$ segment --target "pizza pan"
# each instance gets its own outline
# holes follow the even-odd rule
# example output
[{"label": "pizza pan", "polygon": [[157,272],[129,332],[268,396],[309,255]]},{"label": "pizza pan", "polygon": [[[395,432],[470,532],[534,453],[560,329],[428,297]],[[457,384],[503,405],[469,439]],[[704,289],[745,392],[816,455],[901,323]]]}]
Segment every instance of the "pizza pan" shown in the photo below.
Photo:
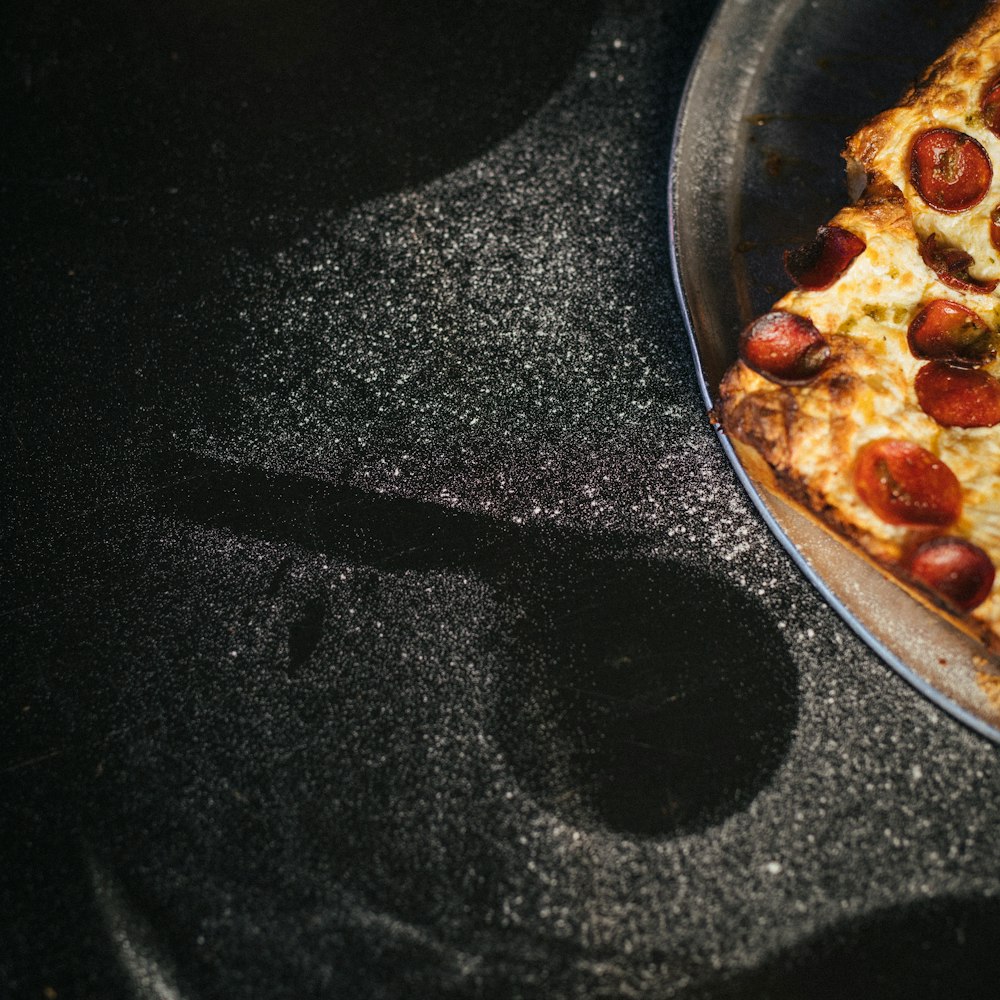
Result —
[{"label": "pizza pan", "polygon": [[[919,72],[974,18],[979,4],[973,0],[916,6],[896,0],[724,0],[712,21],[688,79],[675,131],[670,180],[670,233],[675,283],[683,306],[705,401],[713,406],[723,372],[735,358],[738,331],[790,286],[781,264],[782,249],[802,243],[848,199],[841,152],[846,137],[867,117],[894,103]],[[766,490],[740,464],[724,433],[718,439],[764,520],[813,584],[862,639],[925,696],[982,734],[1000,743],[1000,662],[969,637],[932,612],[821,527]]]}]

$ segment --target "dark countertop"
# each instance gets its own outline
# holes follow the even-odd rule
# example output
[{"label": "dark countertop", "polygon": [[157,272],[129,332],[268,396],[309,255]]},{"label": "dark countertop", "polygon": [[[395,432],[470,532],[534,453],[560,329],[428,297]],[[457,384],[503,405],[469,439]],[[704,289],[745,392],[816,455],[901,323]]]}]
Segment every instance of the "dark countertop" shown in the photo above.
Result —
[{"label": "dark countertop", "polygon": [[665,191],[671,130],[684,81],[711,10],[695,1],[431,5],[402,14],[386,2],[145,5],[117,0],[86,14],[77,4],[15,2],[6,13],[2,55],[10,138],[0,148],[7,269],[0,309],[6,347],[5,680],[0,698],[0,995],[31,998],[388,997],[985,997],[1000,973],[1000,759],[995,748],[927,703],[866,650],[802,578],[743,496],[707,424],[669,271]]}]

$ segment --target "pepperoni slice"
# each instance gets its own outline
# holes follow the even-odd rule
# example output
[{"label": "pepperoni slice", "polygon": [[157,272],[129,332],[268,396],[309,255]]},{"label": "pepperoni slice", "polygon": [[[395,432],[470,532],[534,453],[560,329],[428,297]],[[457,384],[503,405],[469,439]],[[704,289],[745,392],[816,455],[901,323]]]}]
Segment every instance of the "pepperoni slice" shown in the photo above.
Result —
[{"label": "pepperoni slice", "polygon": [[868,443],[859,451],[854,468],[854,485],[859,496],[883,520],[893,525],[947,527],[956,521],[961,512],[962,502],[961,486],[950,468],[929,451],[910,441],[890,438],[883,438]]},{"label": "pepperoni slice", "polygon": [[910,172],[911,180],[921,197],[930,207],[946,213],[957,213],[972,207],[980,201],[988,191],[992,177],[992,165],[988,154],[979,142],[970,136],[952,129],[939,127],[928,130],[917,136],[910,148]]},{"label": "pepperoni slice", "polygon": [[915,390],[920,407],[939,424],[948,427],[991,427],[1000,423],[1000,382],[986,371],[954,364],[944,361],[932,361],[921,368],[915,377]]},{"label": "pepperoni slice", "polygon": [[849,231],[837,226],[820,226],[813,241],[794,250],[785,251],[784,262],[787,272],[800,288],[811,290],[822,290],[831,286],[847,269],[856,257],[866,249],[865,241]]},{"label": "pepperoni slice", "polygon": [[987,128],[1000,138],[1000,75],[996,75],[987,86],[983,94],[980,107],[983,120]]},{"label": "pepperoni slice", "polygon": [[974,263],[974,257],[958,248],[950,246],[939,241],[937,235],[933,233],[920,242],[920,253],[923,260],[936,274],[943,283],[958,290],[991,293],[998,284],[997,280],[980,280],[970,276],[969,269]]},{"label": "pepperoni slice", "polygon": [[990,360],[995,354],[993,333],[977,313],[961,304],[947,300],[937,299],[927,303],[910,323],[907,336],[911,352],[915,357],[928,360],[937,359],[981,363]]},{"label": "pepperoni slice", "polygon": [[826,364],[830,355],[830,348],[824,337],[809,319],[789,312],[772,311],[758,318],[740,333],[739,357],[751,368],[772,381],[786,385],[804,384],[815,378]]},{"label": "pepperoni slice", "polygon": [[916,549],[909,563],[909,571],[914,578],[961,610],[971,610],[983,602],[989,595],[995,579],[995,568],[990,558],[983,549],[962,538],[946,536],[927,541]]}]

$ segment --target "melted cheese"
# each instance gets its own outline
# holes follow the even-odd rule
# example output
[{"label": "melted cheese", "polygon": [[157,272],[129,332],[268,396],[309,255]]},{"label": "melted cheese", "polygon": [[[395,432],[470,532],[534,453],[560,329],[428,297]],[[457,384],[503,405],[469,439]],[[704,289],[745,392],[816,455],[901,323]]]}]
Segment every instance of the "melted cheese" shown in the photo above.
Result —
[{"label": "melted cheese", "polygon": [[[881,194],[842,210],[831,222],[865,239],[866,249],[828,290],[793,290],[773,307],[809,317],[832,345],[832,362],[814,382],[800,387],[779,386],[737,362],[723,381],[720,410],[727,429],[756,447],[779,476],[817,513],[854,537],[873,556],[891,568],[900,568],[907,545],[926,534],[886,523],[859,498],[852,482],[854,456],[866,442],[885,437],[902,438],[923,446],[947,464],[963,487],[963,508],[959,521],[944,533],[966,538],[986,551],[999,572],[992,594],[968,616],[987,631],[1000,649],[1000,427],[967,429],[941,427],[918,406],[913,378],[925,362],[913,357],[907,343],[907,326],[930,299],[957,301],[978,313],[994,330],[1000,330],[1000,286],[994,293],[955,290],[943,284],[920,257],[918,239],[933,233],[976,258],[971,273],[979,279],[1000,278],[1000,253],[990,243],[989,215],[1000,202],[1000,140],[984,127],[979,110],[982,90],[1000,70],[1000,4],[992,4],[982,19],[933,66],[921,84],[898,107],[872,120],[849,141],[847,159],[861,164]],[[994,167],[990,190],[979,203],[963,213],[948,214],[929,208],[910,180],[909,149],[916,134],[939,125],[972,135],[986,150]],[[984,367],[1000,378],[1000,359]]]}]

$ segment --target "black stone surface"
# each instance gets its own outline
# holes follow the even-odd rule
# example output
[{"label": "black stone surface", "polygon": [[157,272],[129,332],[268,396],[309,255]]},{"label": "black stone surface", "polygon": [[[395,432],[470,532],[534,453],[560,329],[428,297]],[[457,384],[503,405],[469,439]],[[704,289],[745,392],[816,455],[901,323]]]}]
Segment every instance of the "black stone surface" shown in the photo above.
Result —
[{"label": "black stone surface", "polygon": [[0,319],[5,337],[4,682],[0,699],[0,994],[19,998],[398,997],[987,997],[1000,974],[1000,764],[996,749],[930,707],[860,645],[798,575],[742,496],[703,415],[667,262],[666,175],[672,118],[710,7],[692,2],[444,4],[322,3],[27,4],[16,0],[2,14],[6,140],[0,146],[6,264]]}]

